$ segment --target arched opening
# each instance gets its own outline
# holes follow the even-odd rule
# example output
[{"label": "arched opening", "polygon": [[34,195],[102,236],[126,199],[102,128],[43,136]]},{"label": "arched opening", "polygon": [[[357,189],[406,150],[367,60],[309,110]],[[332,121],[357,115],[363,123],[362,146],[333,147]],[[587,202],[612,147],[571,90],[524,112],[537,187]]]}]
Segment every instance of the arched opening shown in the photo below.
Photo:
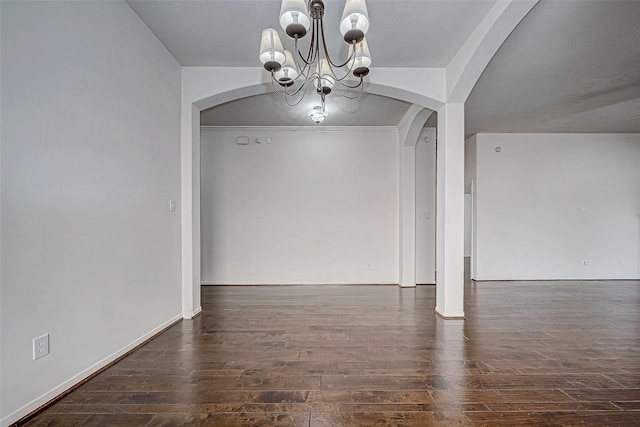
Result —
[{"label": "arched opening", "polygon": [[[267,93],[272,90],[268,83],[257,84],[240,86],[225,90],[208,90],[209,94],[197,93],[207,91],[206,84],[191,92],[187,83],[186,100],[183,95],[183,126],[183,147],[183,199],[183,315],[188,318],[198,314],[200,310],[200,303],[201,267],[200,263],[201,251],[200,196],[200,111],[232,101],[248,97]],[[371,83],[366,86],[366,93],[390,97],[413,104],[419,110],[426,108],[435,109],[442,106],[443,102],[424,95],[393,86]],[[368,263],[363,262],[364,268],[371,268]]]},{"label": "arched opening", "polygon": [[[271,84],[267,83],[257,84],[239,87],[192,100],[192,104],[200,111],[205,110],[228,102],[256,95],[272,92]],[[403,101],[433,110],[439,109],[445,103],[441,100],[437,99],[416,92],[412,92],[405,89],[387,85],[372,83],[367,83],[364,92],[369,94],[378,95]]]}]

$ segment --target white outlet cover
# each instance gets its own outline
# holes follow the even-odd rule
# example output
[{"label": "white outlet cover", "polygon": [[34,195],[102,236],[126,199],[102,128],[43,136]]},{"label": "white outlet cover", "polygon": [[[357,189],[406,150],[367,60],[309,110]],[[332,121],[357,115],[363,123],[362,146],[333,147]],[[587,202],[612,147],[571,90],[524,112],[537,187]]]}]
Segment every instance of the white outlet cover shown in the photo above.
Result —
[{"label": "white outlet cover", "polygon": [[39,337],[33,338],[33,360],[40,358],[49,354],[49,334],[46,334]]}]

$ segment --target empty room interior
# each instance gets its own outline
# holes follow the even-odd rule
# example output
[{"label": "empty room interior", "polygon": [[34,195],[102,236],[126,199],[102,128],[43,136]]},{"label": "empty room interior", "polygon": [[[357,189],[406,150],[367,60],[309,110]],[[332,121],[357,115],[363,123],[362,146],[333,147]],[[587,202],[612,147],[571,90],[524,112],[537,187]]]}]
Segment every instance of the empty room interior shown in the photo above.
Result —
[{"label": "empty room interior", "polygon": [[256,426],[544,426],[638,426],[640,418],[640,1],[466,0],[197,0],[1,1],[0,427],[49,425],[130,426],[193,425]]}]

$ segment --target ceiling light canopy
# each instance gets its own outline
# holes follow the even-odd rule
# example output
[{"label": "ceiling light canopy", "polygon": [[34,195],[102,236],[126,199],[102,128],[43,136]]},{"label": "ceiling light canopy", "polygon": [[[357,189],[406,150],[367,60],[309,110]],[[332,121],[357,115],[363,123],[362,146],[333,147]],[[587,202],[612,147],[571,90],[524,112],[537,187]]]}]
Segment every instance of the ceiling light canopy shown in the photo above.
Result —
[{"label": "ceiling light canopy", "polygon": [[[326,117],[325,108],[325,97],[335,89],[344,97],[353,99],[361,96],[364,85],[364,77],[368,75],[372,60],[365,37],[370,23],[365,0],[346,0],[344,10],[339,25],[340,31],[349,47],[349,57],[343,62],[332,60],[326,45],[323,20],[325,3],[321,0],[282,0],[279,23],[289,37],[294,40],[294,53],[284,49],[278,33],[274,28],[266,28],[262,34],[259,58],[267,71],[271,73],[272,83],[274,90],[285,97],[286,103],[292,106],[299,104],[312,86],[321,98],[321,110],[325,115],[317,123],[321,122]],[[310,32],[308,49],[302,49],[308,53],[302,54],[298,42]],[[350,74],[354,76],[355,80],[347,80]],[[360,90],[354,95],[352,90]]]}]

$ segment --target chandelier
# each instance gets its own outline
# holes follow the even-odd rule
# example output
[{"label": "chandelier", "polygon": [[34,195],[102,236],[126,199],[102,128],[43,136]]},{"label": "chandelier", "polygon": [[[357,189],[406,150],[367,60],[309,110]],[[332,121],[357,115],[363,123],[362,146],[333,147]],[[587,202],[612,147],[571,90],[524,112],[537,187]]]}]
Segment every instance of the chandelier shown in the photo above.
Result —
[{"label": "chandelier", "polygon": [[[288,105],[294,106],[299,104],[312,86],[320,97],[321,105],[315,107],[309,112],[309,116],[317,125],[326,118],[325,96],[335,90],[345,98],[354,99],[362,95],[364,84],[363,78],[368,75],[371,58],[365,36],[369,26],[369,20],[365,0],[346,0],[339,27],[345,41],[349,46],[348,58],[343,62],[335,61],[331,58],[326,44],[323,19],[325,9],[323,0],[282,0],[280,15],[280,24],[290,38],[294,40],[294,53],[284,50],[278,32],[272,28],[265,29],[262,33],[259,58],[265,68],[271,75],[271,81],[274,91],[284,97]],[[310,32],[310,40],[308,49],[303,55],[298,42]],[[351,73],[356,80],[349,78]]]}]

